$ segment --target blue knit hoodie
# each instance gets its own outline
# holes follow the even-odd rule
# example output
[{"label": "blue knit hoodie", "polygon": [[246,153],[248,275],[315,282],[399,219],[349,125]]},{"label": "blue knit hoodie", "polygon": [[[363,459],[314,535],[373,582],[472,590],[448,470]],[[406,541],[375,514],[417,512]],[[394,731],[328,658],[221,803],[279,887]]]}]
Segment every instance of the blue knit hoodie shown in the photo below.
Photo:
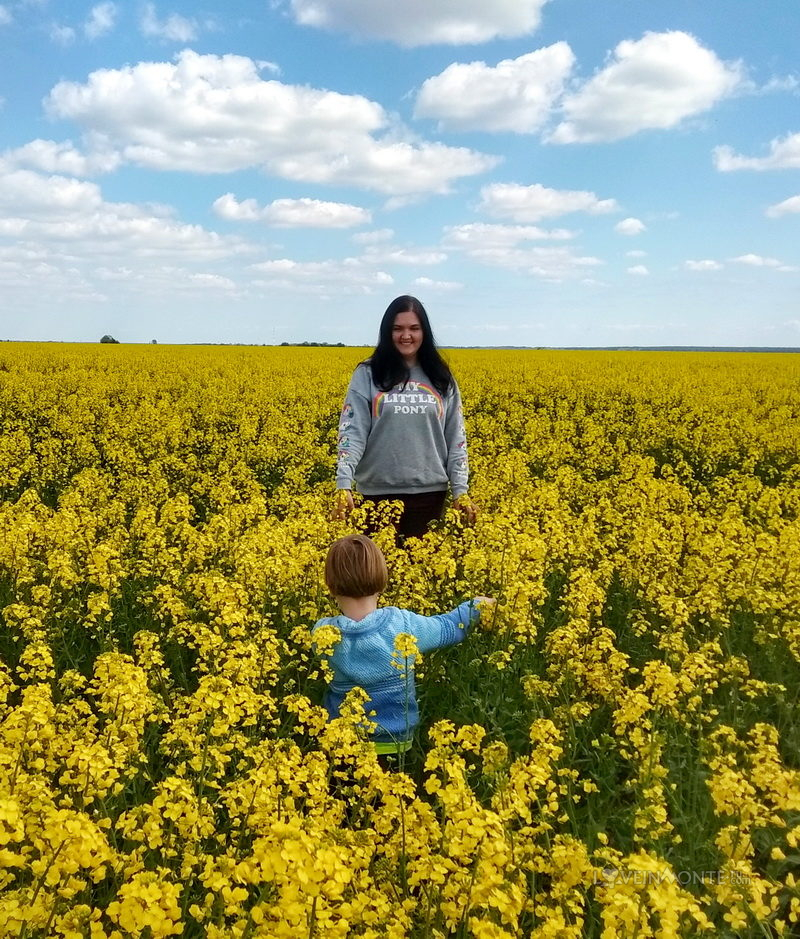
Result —
[{"label": "blue knit hoodie", "polygon": [[469,628],[479,617],[479,605],[472,599],[447,613],[427,617],[394,607],[380,608],[357,622],[343,615],[320,619],[313,628],[312,633],[323,625],[333,625],[341,632],[341,638],[335,646],[330,661],[333,672],[333,679],[327,690],[324,703],[331,719],[337,717],[344,695],[355,686],[362,687],[372,700],[365,706],[369,719],[378,725],[373,736],[374,742],[402,742],[410,740],[419,721],[419,715],[412,663],[407,676],[393,664],[396,635],[407,632],[416,638],[418,650],[422,653],[461,642],[465,637]]}]

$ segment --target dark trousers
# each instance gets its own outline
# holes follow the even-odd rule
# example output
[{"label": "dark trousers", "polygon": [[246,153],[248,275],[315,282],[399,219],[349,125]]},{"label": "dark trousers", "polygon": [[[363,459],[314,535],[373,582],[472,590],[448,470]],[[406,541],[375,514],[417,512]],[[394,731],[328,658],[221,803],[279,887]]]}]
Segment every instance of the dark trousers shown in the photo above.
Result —
[{"label": "dark trousers", "polygon": [[[365,502],[379,503],[383,501],[399,500],[403,502],[403,511],[396,525],[398,540],[402,541],[409,537],[422,537],[428,529],[431,522],[441,518],[443,512],[446,495],[446,491],[442,491],[414,494],[404,494],[400,493],[370,496],[364,496]],[[376,529],[375,522],[368,513],[367,526],[367,534],[372,534]]]}]

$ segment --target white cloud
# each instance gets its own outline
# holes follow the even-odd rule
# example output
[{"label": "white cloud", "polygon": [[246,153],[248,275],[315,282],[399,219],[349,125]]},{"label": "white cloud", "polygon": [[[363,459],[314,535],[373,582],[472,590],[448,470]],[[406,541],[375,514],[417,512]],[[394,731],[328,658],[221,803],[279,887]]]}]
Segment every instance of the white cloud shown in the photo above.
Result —
[{"label": "white cloud", "polygon": [[640,234],[646,230],[646,225],[639,219],[633,217],[629,217],[622,220],[615,225],[615,231],[626,236],[634,236]]},{"label": "white cloud", "polygon": [[800,195],[796,195],[771,206],[767,209],[765,214],[771,218],[776,218],[788,214],[800,213]]},{"label": "white cloud", "polygon": [[698,272],[713,271],[717,271],[723,269],[723,265],[719,262],[711,259],[704,259],[700,260],[687,260],[685,263],[685,267],[689,270]]},{"label": "white cloud", "polygon": [[266,261],[252,265],[254,270],[268,276],[263,280],[255,280],[254,285],[276,287],[304,293],[326,295],[332,292],[371,294],[377,288],[384,288],[394,283],[393,278],[385,271],[376,271],[359,258],[347,258],[343,260],[329,260],[318,262],[301,262],[284,258]]},{"label": "white cloud", "polygon": [[734,92],[742,81],[742,69],[738,63],[725,63],[690,35],[679,31],[661,33],[647,32],[641,40],[624,40],[618,44],[609,63],[562,103],[565,117],[549,138],[556,143],[573,143],[611,141],[627,137],[646,129],[664,129],[674,127],[686,118],[706,111],[719,101]]},{"label": "white cloud", "polygon": [[260,166],[271,173],[294,181],[360,186],[394,195],[448,192],[454,180],[486,171],[499,163],[499,158],[441,144],[402,138],[380,105],[359,95],[348,95],[262,79],[255,61],[236,55],[201,55],[185,49],[173,63],[154,62],[92,72],[85,84],[64,81],[55,86],[45,102],[51,116],[73,120],[93,130],[95,144],[119,151],[125,161],[153,169],[219,173]]},{"label": "white cloud", "polygon": [[0,210],[5,224],[15,218],[22,221],[39,217],[46,218],[69,217],[75,214],[87,214],[96,211],[103,201],[97,184],[56,176],[46,177],[28,170],[19,169],[0,173]]},{"label": "white cloud", "polygon": [[383,243],[391,240],[394,235],[394,231],[389,228],[383,228],[366,232],[354,234],[351,240],[358,244],[367,245]]},{"label": "white cloud", "polygon": [[93,275],[111,292],[119,290],[121,286],[128,286],[138,294],[143,291],[147,292],[196,295],[206,295],[210,292],[217,292],[232,297],[241,295],[243,291],[232,279],[224,275],[205,272],[197,272],[170,264],[150,266],[145,270],[123,266],[97,268]]},{"label": "white cloud", "polygon": [[199,273],[192,273],[189,277],[190,282],[203,288],[210,288],[227,292],[236,291],[236,285],[234,281],[229,278],[217,274]]},{"label": "white cloud", "polygon": [[27,297],[34,293],[37,301],[46,305],[56,304],[61,308],[67,300],[83,304],[106,301],[107,297],[79,271],[73,266],[55,264],[27,253],[20,255],[8,248],[0,247],[0,285],[9,297],[15,293],[25,302]]},{"label": "white cloud", "polygon": [[192,41],[197,38],[197,23],[178,14],[170,14],[165,20],[159,20],[154,3],[145,3],[140,22],[141,31],[144,36],[157,38],[183,43]]},{"label": "white cloud", "polygon": [[587,269],[604,263],[595,257],[576,255],[570,247],[530,246],[530,241],[549,237],[559,240],[572,237],[572,233],[562,230],[547,232],[535,227],[475,224],[446,227],[444,243],[453,249],[461,250],[470,258],[482,264],[528,274],[559,282],[567,279],[582,278]]},{"label": "white cloud", "polygon": [[[238,237],[224,236],[203,227],[181,222],[169,206],[107,201],[95,183],[55,174],[46,175],[26,169],[8,168],[0,158],[0,290],[22,317],[25,310],[85,310],[88,314],[89,306],[106,305],[115,317],[124,308],[140,311],[169,300],[171,307],[184,295],[201,304],[216,293],[231,297],[242,295],[236,282],[242,278],[243,264],[251,262],[257,249]],[[65,321],[65,337],[69,337],[70,324]],[[51,330],[41,338],[54,337]]]},{"label": "white cloud", "polygon": [[494,266],[540,277],[547,280],[558,282],[584,276],[586,269],[603,264],[597,257],[576,255],[570,248],[542,247],[532,247],[501,250],[497,249],[476,249],[469,253],[471,257],[489,266]]},{"label": "white cloud", "polygon": [[447,255],[441,251],[420,249],[414,250],[392,246],[373,246],[367,247],[362,257],[366,262],[375,265],[387,265],[398,264],[414,266],[425,266],[438,264],[446,260]]},{"label": "white cloud", "polygon": [[800,88],[800,79],[794,75],[788,75],[784,76],[775,76],[762,86],[756,89],[756,93],[761,94],[766,94],[776,92],[793,92]]},{"label": "white cloud", "polygon": [[62,46],[67,46],[74,42],[77,34],[73,28],[56,24],[50,26],[49,34],[52,41]]},{"label": "white cloud", "polygon": [[205,294],[209,291],[216,291],[231,296],[241,295],[242,291],[235,281],[224,275],[205,272],[196,272],[169,264],[163,264],[142,270],[123,266],[98,268],[96,272],[97,279],[108,284],[128,284],[136,291],[147,290],[172,293]]},{"label": "white cloud", "polygon": [[494,217],[509,218],[518,222],[536,222],[542,219],[579,211],[597,214],[611,212],[617,210],[617,203],[614,199],[599,200],[594,193],[586,191],[562,190],[551,189],[538,184],[527,186],[516,184],[497,183],[485,186],[481,191],[481,202],[479,208]]},{"label": "white cloud", "polygon": [[761,267],[769,267],[776,268],[781,266],[781,262],[776,259],[750,253],[731,259],[732,261],[750,266]]},{"label": "white cloud", "polygon": [[643,250],[630,250],[626,252],[626,256],[632,258],[642,258],[647,256],[647,252]]},{"label": "white cloud", "polygon": [[649,275],[649,269],[644,265],[635,265],[627,268],[627,272],[632,275],[637,276],[645,276]]},{"label": "white cloud", "polygon": [[37,139],[16,149],[5,151],[1,157],[4,164],[9,167],[27,167],[49,173],[66,174],[80,177],[113,171],[119,165],[120,159],[117,153],[97,149],[87,156],[76,149],[71,141],[59,142]]},{"label": "white cloud", "polygon": [[109,32],[113,29],[115,23],[117,11],[115,3],[111,2],[103,2],[94,6],[91,10],[88,18],[83,27],[85,36],[91,40],[95,39]]},{"label": "white cloud", "polygon": [[539,26],[542,7],[548,0],[409,0],[399,3],[395,0],[291,0],[291,8],[297,22],[303,25],[351,33],[358,36],[392,41],[404,46],[480,43],[499,38],[511,38],[530,34]]},{"label": "white cloud", "polygon": [[463,289],[463,284],[459,282],[447,281],[438,281],[425,277],[418,277],[412,283],[414,287],[421,287],[427,290],[438,292],[446,292],[455,291]]},{"label": "white cloud", "polygon": [[93,265],[96,257],[103,255],[120,255],[128,258],[177,255],[184,261],[229,257],[247,249],[240,240],[222,236],[198,226],[175,221],[168,207],[105,202],[97,184],[56,175],[46,176],[27,170],[17,169],[0,173],[0,234],[34,246],[46,246],[46,252],[67,252],[71,258],[87,258]]},{"label": "white cloud", "polygon": [[795,133],[782,138],[776,138],[771,141],[769,155],[764,157],[747,157],[736,154],[728,145],[716,147],[713,152],[714,163],[717,170],[724,172],[740,170],[754,170],[759,171],[791,168],[795,169],[800,168],[800,133]]},{"label": "white cloud", "polygon": [[794,272],[798,270],[796,266],[787,265],[780,261],[774,258],[757,255],[753,253],[750,253],[730,259],[731,261],[753,267],[766,268],[772,269],[783,272]]},{"label": "white cloud", "polygon": [[440,126],[455,130],[511,131],[518,133],[532,133],[543,125],[560,95],[574,62],[574,56],[568,44],[563,41],[516,58],[504,60],[493,68],[480,61],[465,64],[453,63],[438,75],[425,80],[418,94],[415,107],[415,117],[439,119]]},{"label": "white cloud", "polygon": [[548,230],[533,226],[509,225],[478,223],[471,223],[462,225],[446,227],[444,241],[446,246],[471,250],[482,248],[493,249],[512,247],[523,242],[549,240],[567,240],[574,237],[574,232],[564,229]]},{"label": "white cloud", "polygon": [[4,5],[0,5],[0,26],[4,26],[9,24],[13,21],[13,17],[9,9]]},{"label": "white cloud", "polygon": [[240,203],[230,192],[216,199],[212,207],[219,217],[235,221],[262,221],[275,227],[284,228],[300,227],[329,229],[346,228],[367,224],[371,221],[371,213],[363,208],[345,203],[327,202],[308,198],[292,199],[280,199],[262,207],[258,205],[254,199],[247,199]]}]

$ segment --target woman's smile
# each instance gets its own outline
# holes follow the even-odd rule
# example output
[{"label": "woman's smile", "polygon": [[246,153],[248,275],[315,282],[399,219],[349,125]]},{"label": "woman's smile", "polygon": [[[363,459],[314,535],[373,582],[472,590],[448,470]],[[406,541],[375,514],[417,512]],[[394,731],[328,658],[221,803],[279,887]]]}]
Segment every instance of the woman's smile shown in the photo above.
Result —
[{"label": "woman's smile", "polygon": [[412,311],[397,314],[393,326],[393,343],[409,367],[415,365],[417,361],[417,354],[422,343],[423,333],[419,317]]}]

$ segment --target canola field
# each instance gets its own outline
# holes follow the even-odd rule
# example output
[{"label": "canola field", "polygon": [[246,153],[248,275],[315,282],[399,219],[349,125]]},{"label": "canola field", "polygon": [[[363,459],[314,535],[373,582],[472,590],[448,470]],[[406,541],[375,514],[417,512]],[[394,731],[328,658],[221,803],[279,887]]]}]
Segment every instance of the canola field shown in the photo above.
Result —
[{"label": "canola field", "polygon": [[365,702],[354,692],[346,716],[327,724],[321,705],[327,663],[308,633],[315,620],[334,611],[321,577],[326,546],[360,522],[329,522],[338,413],[351,370],[367,350],[37,345],[4,344],[0,360],[0,936],[345,939],[559,937],[792,936],[800,925],[800,357],[778,354],[516,351],[453,351],[448,355],[464,397],[477,525],[466,529],[454,509],[424,538],[397,550],[388,529],[378,534],[391,570],[385,602],[433,614],[481,593],[499,598],[494,613],[460,645],[425,656],[417,670],[422,725],[400,772],[385,770],[364,740]]}]

